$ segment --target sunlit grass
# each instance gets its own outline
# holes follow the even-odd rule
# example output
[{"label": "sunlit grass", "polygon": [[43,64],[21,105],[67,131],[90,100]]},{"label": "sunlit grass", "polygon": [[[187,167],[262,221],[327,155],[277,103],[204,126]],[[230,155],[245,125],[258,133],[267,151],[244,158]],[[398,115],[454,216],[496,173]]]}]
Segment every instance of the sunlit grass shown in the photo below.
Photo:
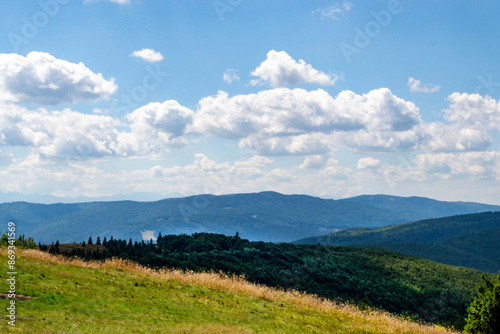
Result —
[{"label": "sunlit grass", "polygon": [[[17,301],[17,328],[10,328],[5,317],[0,327],[0,332],[55,333],[91,333],[95,332],[110,333],[452,333],[451,330],[433,326],[423,326],[380,311],[363,311],[352,305],[339,304],[306,294],[285,291],[251,283],[240,277],[229,277],[222,274],[185,272],[177,270],[153,270],[126,260],[114,259],[103,262],[88,262],[56,256],[35,250],[24,250],[17,258],[18,281],[16,288],[18,294],[37,297],[27,301]],[[4,248],[0,253],[0,271],[7,273],[7,259]],[[1,309],[5,310],[8,300],[0,300]],[[6,280],[2,280],[0,288],[7,290]]]}]

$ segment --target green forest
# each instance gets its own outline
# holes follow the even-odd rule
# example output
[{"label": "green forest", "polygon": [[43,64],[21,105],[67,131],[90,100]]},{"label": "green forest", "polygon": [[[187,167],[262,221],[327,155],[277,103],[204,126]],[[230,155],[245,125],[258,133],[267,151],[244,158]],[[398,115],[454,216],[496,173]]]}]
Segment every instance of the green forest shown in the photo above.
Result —
[{"label": "green forest", "polygon": [[88,241],[68,247],[57,243],[49,247],[41,245],[41,249],[70,256],[77,256],[88,259],[103,259],[113,257],[129,259],[154,268],[168,267],[191,271],[211,271],[244,276],[249,281],[283,289],[303,291],[334,300],[352,302],[367,308],[379,308],[416,320],[463,328],[467,314],[467,309],[476,296],[476,287],[481,281],[481,272],[471,269],[449,266],[418,258],[382,250],[320,245],[297,245],[286,243],[251,242],[238,236],[229,237],[220,234],[198,233],[191,235],[164,235],[160,234],[156,242],[135,241],[107,238]]},{"label": "green forest", "polygon": [[500,212],[485,212],[480,213],[425,220],[414,222],[383,227],[375,229],[367,229],[361,228],[344,230],[328,235],[297,240],[295,243],[335,245],[347,245],[360,247],[384,249],[424,258],[441,263],[472,268],[492,273],[498,273],[500,267]]}]

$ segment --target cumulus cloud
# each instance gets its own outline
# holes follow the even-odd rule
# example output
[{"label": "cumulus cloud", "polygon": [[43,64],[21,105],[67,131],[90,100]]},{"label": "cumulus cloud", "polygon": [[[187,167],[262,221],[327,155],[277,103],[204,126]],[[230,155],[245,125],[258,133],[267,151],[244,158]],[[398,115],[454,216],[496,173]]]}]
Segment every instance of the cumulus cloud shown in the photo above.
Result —
[{"label": "cumulus cloud", "polygon": [[335,98],[323,90],[307,91],[303,89],[276,88],[272,90],[262,91],[255,94],[231,96],[224,92],[220,92],[215,96],[203,98],[200,102],[191,131],[207,135],[240,140],[240,147],[254,150],[260,154],[285,154],[308,155],[325,153],[340,145],[352,146],[361,149],[395,150],[414,146],[420,137],[415,132],[416,127],[422,123],[418,109],[414,104],[394,96],[388,89],[382,88],[360,96],[350,91],[343,91]]},{"label": "cumulus cloud", "polygon": [[[68,159],[76,162],[96,158],[111,156],[129,157],[147,154],[158,153],[165,149],[182,146],[186,143],[186,129],[192,122],[194,112],[175,101],[170,100],[163,103],[151,103],[136,110],[126,116],[129,123],[125,124],[110,116],[94,114],[84,114],[68,109],[60,111],[48,111],[43,108],[32,110],[13,105],[6,105],[0,106],[0,145],[31,148],[32,154],[45,159]],[[6,161],[7,155],[2,154],[2,159]]]},{"label": "cumulus cloud", "polygon": [[65,103],[73,103],[81,101],[95,101],[108,98],[118,89],[113,79],[105,80],[101,74],[95,74],[82,63],[77,64],[58,59],[47,53],[39,52],[31,52],[26,57],[16,54],[0,54],[0,101],[7,102],[46,105],[55,105]]},{"label": "cumulus cloud", "polygon": [[273,87],[281,87],[298,84],[307,83],[323,85],[334,85],[338,78],[336,75],[331,76],[324,73],[313,68],[312,65],[308,64],[303,60],[296,61],[284,51],[279,52],[272,50],[267,53],[267,59],[260,64],[251,74],[258,78],[251,81],[251,85],[258,85],[267,82]]},{"label": "cumulus cloud", "polygon": [[411,77],[409,77],[407,85],[409,88],[410,92],[432,93],[436,92],[440,90],[440,86],[431,84],[422,84],[420,80],[415,79]]},{"label": "cumulus cloud", "polygon": [[372,157],[366,157],[358,160],[357,167],[359,169],[372,168],[376,168],[380,166],[380,160],[371,158]]},{"label": "cumulus cloud", "polygon": [[130,56],[140,58],[146,61],[147,62],[153,63],[163,61],[164,57],[161,53],[156,51],[153,49],[149,49],[145,48],[145,49],[133,51],[130,55]]},{"label": "cumulus cloud", "polygon": [[306,169],[313,168],[315,169],[320,168],[324,166],[327,160],[327,156],[323,155],[310,155],[305,158],[303,163],[298,167],[301,169]]},{"label": "cumulus cloud", "polygon": [[420,154],[415,157],[416,166],[416,170],[423,174],[439,174],[444,178],[462,176],[494,177],[495,168],[500,162],[500,152],[488,151],[490,152],[469,152],[453,154],[451,153],[429,154]]},{"label": "cumulus cloud", "polygon": [[165,146],[178,146],[187,142],[183,136],[186,132],[188,126],[192,123],[194,114],[192,110],[181,105],[177,101],[169,100],[162,103],[154,102],[139,108],[126,116],[127,120],[131,122],[129,125],[132,131],[129,135],[124,135],[123,140],[129,145],[131,150],[136,151],[147,150],[154,150],[156,145]]},{"label": "cumulus cloud", "polygon": [[325,135],[320,133],[313,133],[309,134],[281,137],[269,137],[261,135],[253,135],[242,139],[238,145],[242,148],[252,150],[264,155],[311,155],[327,153],[333,150],[329,145],[328,141]]},{"label": "cumulus cloud", "polygon": [[223,79],[226,83],[230,84],[234,82],[235,81],[240,81],[240,79],[238,75],[238,72],[234,69],[228,69],[224,72],[223,77]]},{"label": "cumulus cloud", "polygon": [[424,124],[420,127],[422,135],[425,139],[421,146],[427,150],[435,152],[453,152],[476,151],[482,151],[487,149],[491,145],[492,141],[484,126],[460,126],[456,124],[444,124],[440,122],[436,122],[437,123]]},{"label": "cumulus cloud", "polygon": [[452,123],[462,126],[477,126],[500,130],[500,102],[488,96],[484,97],[478,94],[454,93],[448,97],[448,101],[450,101],[450,107],[444,111],[444,115],[445,119]]},{"label": "cumulus cloud", "polygon": [[266,157],[256,155],[251,158],[252,159],[246,160],[240,160],[236,161],[234,165],[237,167],[241,167],[245,168],[248,167],[252,168],[257,167],[264,167],[269,165],[274,161]]},{"label": "cumulus cloud", "polygon": [[362,152],[397,151],[420,149],[435,152],[456,152],[479,151],[487,149],[492,141],[486,129],[498,127],[498,103],[490,98],[474,97],[472,106],[455,94],[450,96],[451,107],[445,111],[445,118],[449,123],[438,122],[426,123],[421,119],[419,110],[414,103],[402,99],[396,96],[387,88],[376,89],[362,95],[349,91],[342,91],[334,98],[322,89],[307,91],[303,89],[275,88],[254,94],[230,96],[221,90],[216,96],[206,97],[200,100],[189,132],[209,136],[238,140],[241,148],[252,150],[263,155],[314,155],[332,152],[338,146]]},{"label": "cumulus cloud", "polygon": [[44,109],[33,111],[13,106],[3,106],[0,115],[0,131],[6,145],[31,147],[32,153],[44,158],[57,159],[68,159],[81,161],[96,157],[119,155],[118,139],[119,133],[116,129],[120,122],[108,116],[86,115],[67,109],[60,111],[48,111]]},{"label": "cumulus cloud", "polygon": [[[480,121],[495,120],[497,109],[495,99],[479,97],[480,104],[471,109],[463,100],[463,95],[450,95],[451,107],[444,113],[449,123],[426,123],[421,120],[419,109],[412,103],[399,98],[386,88],[377,89],[361,95],[348,91],[344,91],[333,97],[323,90],[307,91],[303,89],[276,88],[254,94],[230,96],[224,92],[200,99],[196,112],[173,100],[149,104],[137,109],[126,116],[128,123],[124,124],[112,117],[97,114],[86,115],[68,109],[63,111],[29,110],[11,105],[2,106],[0,117],[0,145],[31,147],[34,153],[46,158],[58,158],[69,155],[79,156],[83,159],[107,156],[129,156],[158,153],[165,149],[184,146],[194,136],[223,138],[237,140],[240,148],[251,151],[261,156],[294,155],[306,157],[300,169],[320,168],[325,159],[321,156],[330,154],[340,147],[360,152],[401,151],[421,150],[431,152],[461,152],[484,151],[493,143],[488,134],[486,125],[480,125]],[[369,168],[368,160],[360,160],[357,168]],[[493,105],[489,109],[483,107],[483,103]]]},{"label": "cumulus cloud", "polygon": [[352,174],[352,170],[353,169],[349,168],[342,167],[336,159],[331,158],[327,160],[325,168],[319,171],[318,175],[326,178],[327,179],[344,180],[350,178]]},{"label": "cumulus cloud", "polygon": [[321,18],[322,19],[326,19],[325,18],[333,20],[337,19],[339,14],[343,14],[346,12],[351,10],[354,4],[349,2],[345,1],[344,2],[341,6],[338,2],[333,5],[322,9],[319,8],[311,13],[316,14],[320,14]]}]

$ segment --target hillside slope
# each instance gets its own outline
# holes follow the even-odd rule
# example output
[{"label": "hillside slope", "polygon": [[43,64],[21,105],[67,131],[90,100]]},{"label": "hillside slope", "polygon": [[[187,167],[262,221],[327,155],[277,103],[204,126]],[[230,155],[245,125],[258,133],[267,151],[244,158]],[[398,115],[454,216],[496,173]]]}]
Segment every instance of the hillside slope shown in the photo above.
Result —
[{"label": "hillside slope", "polygon": [[[168,267],[184,270],[223,272],[229,274],[243,275],[251,282],[312,293],[330,299],[370,305],[393,313],[410,315],[423,321],[450,325],[461,326],[476,292],[476,286],[480,280],[481,273],[475,270],[449,266],[426,260],[388,251],[347,247],[266,243],[262,242],[252,242],[235,236],[229,237],[219,234],[197,233],[191,236],[183,235],[169,235],[160,237],[156,244],[146,243],[129,243],[124,240],[115,239],[104,242],[105,250],[89,253],[88,246],[82,247],[78,243],[67,255],[71,256],[79,254],[90,259],[117,258],[130,259],[147,266],[158,268]],[[60,245],[61,252],[65,248],[70,245]]]},{"label": "hillside slope", "polygon": [[353,245],[372,248],[377,248],[400,252],[406,254],[429,259],[442,263],[473,268],[493,273],[500,271],[500,223],[500,212],[487,212],[475,214],[454,216],[444,218],[424,220],[411,223],[402,224],[374,229],[353,229],[341,231],[323,236],[303,239],[296,241],[297,244],[347,245]]},{"label": "hillside slope", "polygon": [[[386,313],[361,311],[355,307],[322,301],[312,296],[280,291],[249,283],[241,279],[203,273],[197,274],[166,270],[160,272],[149,270],[127,261],[115,260],[104,263],[64,259],[34,250],[25,250],[18,258],[18,274],[17,293],[35,298],[16,302],[17,311],[16,328],[11,328],[5,320],[0,323],[0,332],[5,333],[15,332],[44,333],[208,333],[341,333],[452,333],[452,331],[437,327],[423,326],[396,318]],[[0,270],[7,271],[6,265],[7,261],[5,249],[0,249]],[[9,300],[0,299],[0,308],[5,309]],[[6,281],[2,280],[0,288],[6,291]]]},{"label": "hillside slope", "polygon": [[[243,237],[253,240],[284,242],[295,240],[309,236],[320,235],[350,228],[373,228],[433,217],[443,217],[450,213],[457,214],[490,210],[492,206],[482,204],[441,202],[432,200],[434,209],[425,211],[429,203],[417,198],[402,198],[381,196],[372,196],[373,200],[361,203],[359,197],[352,200],[331,200],[302,195],[285,195],[273,192],[226,195],[221,196],[203,195],[149,202],[136,202],[130,201],[43,205],[20,202],[0,204],[0,221],[15,220],[21,232],[36,236],[37,241],[47,243],[56,240],[65,243],[80,241],[80,236],[111,236],[126,239],[131,237],[135,240],[142,239],[141,231],[151,231],[172,234],[207,232],[234,235],[237,231]],[[391,199],[400,204],[392,206],[380,203],[391,202]]]}]

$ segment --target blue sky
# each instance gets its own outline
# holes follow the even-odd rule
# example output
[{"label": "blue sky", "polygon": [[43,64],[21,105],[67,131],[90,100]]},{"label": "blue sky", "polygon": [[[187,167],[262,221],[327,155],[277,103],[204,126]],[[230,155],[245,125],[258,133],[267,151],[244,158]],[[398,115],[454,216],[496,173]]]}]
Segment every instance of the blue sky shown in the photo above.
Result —
[{"label": "blue sky", "polygon": [[475,201],[500,204],[500,82],[498,13],[500,4],[494,1],[275,1],[219,0],[202,1],[44,0],[0,3],[2,24],[0,38],[0,191],[61,196],[98,196],[144,192],[163,194],[231,193],[270,190],[338,198],[370,193],[425,196],[445,200]]}]

